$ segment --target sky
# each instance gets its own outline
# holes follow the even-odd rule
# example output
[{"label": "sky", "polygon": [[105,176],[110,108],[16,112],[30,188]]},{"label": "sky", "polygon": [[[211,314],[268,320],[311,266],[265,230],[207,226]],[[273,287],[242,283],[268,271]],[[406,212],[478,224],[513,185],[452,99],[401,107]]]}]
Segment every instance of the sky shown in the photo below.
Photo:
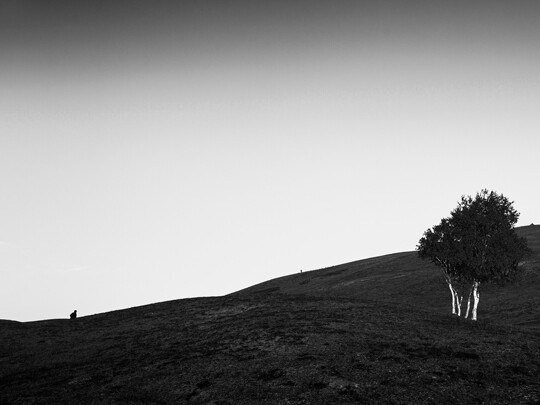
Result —
[{"label": "sky", "polygon": [[462,195],[473,195],[485,187],[506,195],[521,214],[518,226],[540,222],[539,160],[540,142],[540,4],[536,1],[506,1],[224,0],[143,1],[65,0],[0,0],[0,319],[27,321],[67,317],[75,308],[81,316],[175,299],[227,294],[273,278],[395,252],[412,251],[425,230],[450,213]]}]

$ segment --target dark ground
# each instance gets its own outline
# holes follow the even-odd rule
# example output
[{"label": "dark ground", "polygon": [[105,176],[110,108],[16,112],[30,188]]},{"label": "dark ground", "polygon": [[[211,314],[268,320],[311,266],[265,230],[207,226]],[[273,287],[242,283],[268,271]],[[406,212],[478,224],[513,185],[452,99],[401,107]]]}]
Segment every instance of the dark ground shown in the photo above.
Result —
[{"label": "dark ground", "polygon": [[297,404],[540,404],[540,274],[539,255],[540,227],[522,227],[536,253],[527,261],[525,275],[517,285],[503,289],[483,286],[477,323],[450,316],[450,294],[433,267],[417,259],[414,253],[401,253],[277,279],[225,297],[189,299],[166,302],[70,320],[53,320],[23,323],[0,320],[0,403],[95,403]]}]

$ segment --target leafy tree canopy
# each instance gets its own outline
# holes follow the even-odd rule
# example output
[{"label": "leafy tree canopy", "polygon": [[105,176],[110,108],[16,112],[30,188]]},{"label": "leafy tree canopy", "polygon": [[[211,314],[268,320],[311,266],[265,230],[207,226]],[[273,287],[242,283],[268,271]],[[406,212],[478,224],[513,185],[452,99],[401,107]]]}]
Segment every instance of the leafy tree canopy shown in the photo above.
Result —
[{"label": "leafy tree canopy", "polygon": [[430,260],[444,270],[447,275],[461,281],[507,283],[515,280],[519,274],[519,263],[528,251],[526,240],[517,235],[514,228],[519,216],[513,205],[505,196],[484,189],[473,198],[469,196],[462,196],[461,200],[448,218],[442,218],[441,223],[426,231],[420,240],[417,247],[420,257]]}]

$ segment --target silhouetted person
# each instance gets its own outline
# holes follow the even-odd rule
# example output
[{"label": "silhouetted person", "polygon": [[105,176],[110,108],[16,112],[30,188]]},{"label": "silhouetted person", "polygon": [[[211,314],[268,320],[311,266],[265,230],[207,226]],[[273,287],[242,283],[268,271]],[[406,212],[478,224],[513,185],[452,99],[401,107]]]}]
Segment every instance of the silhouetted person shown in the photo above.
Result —
[{"label": "silhouetted person", "polygon": [[77,317],[77,310],[73,310],[75,311],[70,314],[70,319],[76,319]]}]

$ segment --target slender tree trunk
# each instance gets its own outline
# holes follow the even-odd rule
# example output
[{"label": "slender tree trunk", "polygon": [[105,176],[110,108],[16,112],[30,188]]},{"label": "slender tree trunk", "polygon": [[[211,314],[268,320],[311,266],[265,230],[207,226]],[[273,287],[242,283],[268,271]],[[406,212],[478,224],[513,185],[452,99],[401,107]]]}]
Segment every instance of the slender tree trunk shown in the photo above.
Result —
[{"label": "slender tree trunk", "polygon": [[456,288],[454,292],[455,294],[456,303],[457,311],[457,316],[460,317],[461,317],[461,312],[462,298],[463,300],[462,294],[461,296]]},{"label": "slender tree trunk", "polygon": [[473,291],[473,287],[471,287],[471,289],[469,291],[467,303],[467,307],[465,317],[466,320],[468,317],[470,312],[471,296]]},{"label": "slender tree trunk", "polygon": [[452,314],[457,315],[459,318],[461,315],[461,306],[463,297],[461,296],[460,295],[458,290],[449,282],[448,281],[450,292],[451,290],[452,298]]},{"label": "slender tree trunk", "polygon": [[473,296],[473,301],[472,316],[471,320],[476,321],[477,319],[477,309],[480,297],[479,294],[478,288],[480,283],[478,281],[474,281],[472,290]]},{"label": "slender tree trunk", "polygon": [[456,314],[456,295],[451,283],[451,282],[448,281],[448,285],[452,296],[452,313],[453,315]]}]

